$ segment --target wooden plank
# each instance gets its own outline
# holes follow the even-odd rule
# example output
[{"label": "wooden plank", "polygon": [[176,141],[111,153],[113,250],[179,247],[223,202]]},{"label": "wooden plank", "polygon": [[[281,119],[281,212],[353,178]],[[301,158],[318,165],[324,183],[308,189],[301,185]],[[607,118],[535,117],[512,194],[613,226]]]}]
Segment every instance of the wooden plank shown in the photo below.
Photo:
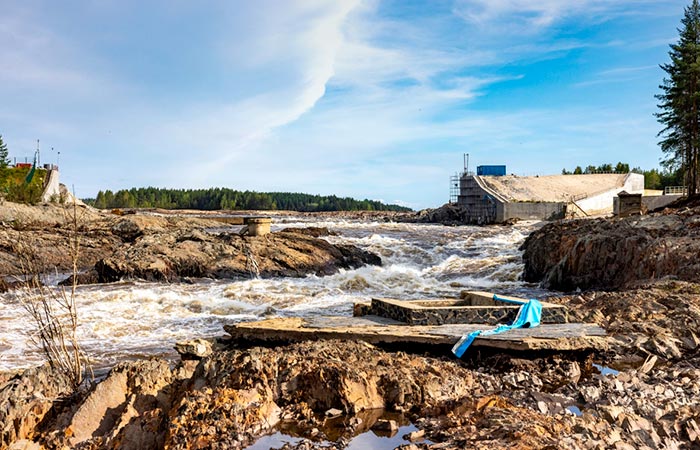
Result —
[{"label": "wooden plank", "polygon": [[[488,329],[481,325],[469,324],[430,326],[410,326],[388,319],[365,315],[362,319],[345,317],[293,318],[279,318],[223,326],[233,339],[248,341],[270,341],[270,342],[338,339],[349,340],[361,340],[375,344],[408,343],[438,345],[452,345],[464,334],[481,329]],[[520,351],[529,350],[562,350],[603,349],[607,347],[605,330],[594,324],[568,323],[566,324],[546,324],[530,329],[516,329],[497,335],[478,337],[472,345],[478,347]]]}]

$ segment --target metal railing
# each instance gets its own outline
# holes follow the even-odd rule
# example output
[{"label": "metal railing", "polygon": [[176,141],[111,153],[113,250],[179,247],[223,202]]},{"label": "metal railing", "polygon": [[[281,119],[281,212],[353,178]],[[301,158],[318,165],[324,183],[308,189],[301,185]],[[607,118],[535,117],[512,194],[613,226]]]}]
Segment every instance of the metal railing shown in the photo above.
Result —
[{"label": "metal railing", "polygon": [[664,187],[664,195],[687,195],[687,187],[683,186],[668,186]]}]

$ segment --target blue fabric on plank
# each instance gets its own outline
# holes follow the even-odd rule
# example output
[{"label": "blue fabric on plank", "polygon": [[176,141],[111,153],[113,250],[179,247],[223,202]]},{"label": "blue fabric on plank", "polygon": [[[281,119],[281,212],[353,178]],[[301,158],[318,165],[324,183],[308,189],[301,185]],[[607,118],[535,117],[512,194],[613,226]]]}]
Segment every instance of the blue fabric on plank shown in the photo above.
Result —
[{"label": "blue fabric on plank", "polygon": [[483,336],[499,334],[517,328],[530,328],[538,326],[541,320],[542,305],[538,300],[532,299],[525,302],[502,298],[494,294],[493,299],[497,301],[520,304],[521,306],[515,319],[511,324],[503,324],[486,331],[479,330],[466,334],[453,346],[452,351],[457,357],[461,357],[478,336]]}]

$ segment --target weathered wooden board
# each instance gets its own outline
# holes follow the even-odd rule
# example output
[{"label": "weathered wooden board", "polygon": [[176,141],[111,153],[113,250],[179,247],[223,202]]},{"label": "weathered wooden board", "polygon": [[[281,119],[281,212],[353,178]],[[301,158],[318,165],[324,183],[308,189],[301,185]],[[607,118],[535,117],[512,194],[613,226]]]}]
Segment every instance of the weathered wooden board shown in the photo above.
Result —
[{"label": "weathered wooden board", "polygon": [[[248,341],[294,341],[335,339],[360,340],[375,344],[387,344],[408,343],[438,345],[452,345],[464,334],[481,329],[489,329],[483,325],[467,324],[410,326],[394,320],[375,316],[355,317],[279,318],[223,326],[233,339]],[[476,347],[521,351],[532,350],[564,350],[603,349],[607,347],[605,330],[595,324],[567,323],[564,324],[546,324],[530,329],[516,329],[497,335],[478,337],[471,346]]]}]

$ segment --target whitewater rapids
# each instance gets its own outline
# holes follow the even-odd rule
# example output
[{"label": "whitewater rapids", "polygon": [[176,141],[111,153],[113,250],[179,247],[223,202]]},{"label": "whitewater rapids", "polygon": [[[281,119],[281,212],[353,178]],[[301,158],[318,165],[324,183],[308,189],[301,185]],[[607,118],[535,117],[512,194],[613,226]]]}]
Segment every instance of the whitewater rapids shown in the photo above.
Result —
[{"label": "whitewater rapids", "polygon": [[[323,315],[351,315],[353,303],[379,296],[405,299],[457,297],[462,290],[483,290],[524,297],[543,297],[552,294],[519,280],[523,267],[519,247],[525,238],[537,225],[531,222],[508,226],[477,227],[473,226],[453,227],[434,225],[336,220],[320,221],[308,218],[280,217],[273,221],[273,231],[288,227],[326,227],[338,235],[325,238],[334,243],[352,244],[380,255],[384,265],[342,271],[332,276],[320,277],[229,280],[197,280],[192,284],[166,284],[130,282],[78,287],[76,301],[79,312],[79,340],[97,368],[106,367],[119,361],[148,356],[175,357],[173,347],[176,342],[192,338],[222,336],[224,324],[263,318]],[[31,323],[15,294],[10,293],[0,296],[0,372],[39,364],[43,361],[41,353],[30,341]]]}]

